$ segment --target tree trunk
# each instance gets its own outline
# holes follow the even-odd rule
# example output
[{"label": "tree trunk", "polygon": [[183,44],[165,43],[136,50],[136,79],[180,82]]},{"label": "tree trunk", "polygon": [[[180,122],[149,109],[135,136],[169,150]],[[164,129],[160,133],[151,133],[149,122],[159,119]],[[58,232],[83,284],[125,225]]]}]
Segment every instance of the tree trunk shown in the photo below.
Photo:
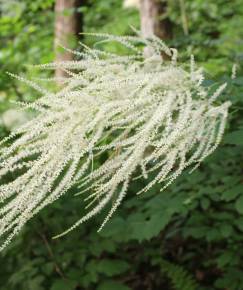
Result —
[{"label": "tree trunk", "polygon": [[164,40],[168,39],[172,37],[172,33],[171,24],[168,18],[162,18],[162,16],[166,13],[167,5],[167,1],[159,0],[140,0],[140,7],[141,27],[141,31],[143,36],[146,37],[150,37],[151,35],[155,35],[159,37]]},{"label": "tree trunk", "polygon": [[[60,48],[58,45],[59,43],[65,47],[72,48],[75,44],[77,39],[78,33],[82,31],[83,19],[81,14],[76,9],[82,5],[83,0],[56,0],[55,9],[55,17],[56,15],[55,24],[55,51],[56,55],[55,60],[56,62],[65,61],[69,61],[73,60],[73,54]],[[55,74],[56,77],[59,78],[66,76],[66,73],[61,69],[57,67]]]}]

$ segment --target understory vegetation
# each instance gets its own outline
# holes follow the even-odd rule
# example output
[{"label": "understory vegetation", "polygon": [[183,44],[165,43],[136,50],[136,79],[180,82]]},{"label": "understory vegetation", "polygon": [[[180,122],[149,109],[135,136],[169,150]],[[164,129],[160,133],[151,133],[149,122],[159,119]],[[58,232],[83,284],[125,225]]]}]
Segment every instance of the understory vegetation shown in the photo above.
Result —
[{"label": "understory vegetation", "polygon": [[[96,290],[150,290],[164,289],[169,290],[243,290],[243,251],[241,246],[243,241],[243,81],[242,73],[243,52],[243,6],[240,0],[233,1],[190,0],[185,2],[185,17],[181,20],[180,1],[170,0],[166,16],[171,21],[173,37],[166,42],[167,46],[176,48],[179,52],[178,62],[187,63],[192,53],[198,65],[204,68],[205,81],[202,86],[209,87],[214,93],[221,84],[227,83],[227,86],[215,103],[218,107],[229,100],[231,103],[224,136],[218,148],[200,164],[198,168],[191,173],[187,169],[161,193],[161,184],[157,184],[142,195],[135,195],[153,181],[155,176],[150,173],[147,178],[131,181],[124,200],[101,231],[97,231],[109,213],[109,208],[77,228],[66,236],[58,239],[51,238],[69,227],[86,214],[85,205],[82,198],[73,196],[81,190],[76,186],[71,187],[64,196],[51,205],[46,207],[25,225],[20,232],[0,255],[0,290],[76,290],[81,289]],[[0,56],[1,77],[0,82],[0,135],[2,140],[18,125],[31,116],[16,112],[16,106],[12,103],[17,101],[32,102],[39,98],[38,93],[30,87],[5,73],[7,71],[15,74],[19,74],[38,82],[51,76],[51,72],[47,70],[40,72],[29,65],[47,63],[53,62],[53,25],[54,19],[53,0],[36,0],[6,1],[0,0],[1,5],[0,32],[1,47]],[[84,16],[84,32],[107,33],[119,35],[127,35],[133,33],[129,25],[139,28],[139,16],[136,8],[123,8],[122,1],[112,0],[90,1],[80,8]],[[118,54],[124,53],[121,47],[113,42],[101,43],[102,49]],[[82,41],[90,46],[97,42],[95,38],[84,35]],[[106,160],[107,156],[102,156],[92,164],[96,169]],[[5,182],[13,180],[12,175]],[[110,204],[116,205],[116,198]]]}]

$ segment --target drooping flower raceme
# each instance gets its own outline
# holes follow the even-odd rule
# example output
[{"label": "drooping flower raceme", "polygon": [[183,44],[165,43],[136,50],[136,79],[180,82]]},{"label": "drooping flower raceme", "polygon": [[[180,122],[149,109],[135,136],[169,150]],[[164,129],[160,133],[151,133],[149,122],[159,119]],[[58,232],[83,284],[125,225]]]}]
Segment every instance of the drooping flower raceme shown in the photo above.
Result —
[{"label": "drooping flower raceme", "polygon": [[[209,95],[208,90],[202,83],[204,78],[201,69],[196,67],[192,56],[190,69],[186,70],[183,66],[177,64],[177,50],[168,48],[162,41],[155,37],[148,40],[137,37],[119,37],[102,34],[97,36],[106,41],[117,41],[131,50],[129,55],[118,55],[96,49],[87,49],[83,52],[72,51],[80,57],[80,61],[46,64],[39,67],[47,69],[63,68],[68,76],[61,80],[63,85],[58,92],[50,92],[33,82],[21,79],[42,93],[41,97],[33,103],[23,105],[39,112],[34,118],[17,129],[7,138],[1,142],[0,161],[0,203],[0,234],[3,240],[2,249],[10,242],[28,220],[49,204],[56,200],[76,184],[88,191],[88,213],[61,235],[67,233],[99,212],[115,198],[110,210],[100,229],[106,224],[125,196],[133,179],[139,176],[146,179],[151,172],[155,176],[138,194],[147,191],[156,183],[161,183],[161,190],[170,184],[189,165],[197,166],[206,157],[213,152],[220,142],[225,126],[229,102],[216,105],[215,101],[226,85],[220,86],[213,95]],[[143,45],[150,49],[150,57],[144,58],[143,51],[135,44]],[[99,160],[99,165],[92,169],[95,160]],[[100,155],[108,156],[101,162]],[[9,181],[9,174],[16,177]],[[171,60],[162,60],[165,55]]]}]

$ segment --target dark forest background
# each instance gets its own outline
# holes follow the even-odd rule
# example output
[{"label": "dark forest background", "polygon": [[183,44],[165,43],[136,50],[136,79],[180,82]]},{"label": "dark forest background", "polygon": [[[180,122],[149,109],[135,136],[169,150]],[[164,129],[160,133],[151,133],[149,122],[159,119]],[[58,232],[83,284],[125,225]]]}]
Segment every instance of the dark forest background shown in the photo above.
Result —
[{"label": "dark forest background", "polygon": [[[15,127],[25,120],[26,116],[21,113],[17,113],[12,101],[32,101],[38,97],[36,92],[7,75],[7,71],[34,79],[41,76],[29,65],[44,63],[56,60],[70,60],[74,57],[57,46],[59,42],[70,48],[83,49],[78,43],[79,39],[91,47],[95,43],[95,39],[79,32],[105,32],[120,35],[128,35],[134,33],[130,26],[141,29],[144,35],[148,34],[146,23],[152,23],[153,32],[166,41],[169,46],[177,48],[180,54],[180,61],[189,61],[190,54],[194,54],[197,62],[204,68],[208,83],[217,83],[228,82],[228,87],[221,100],[229,99],[232,103],[226,134],[220,147],[192,174],[185,173],[163,193],[159,193],[159,185],[140,197],[133,195],[145,180],[134,182],[125,201],[101,233],[96,232],[105,214],[101,214],[88,223],[83,225],[62,239],[52,240],[52,236],[67,228],[84,213],[82,199],[74,197],[72,190],[63,198],[44,210],[27,225],[19,235],[0,256],[0,290],[149,290],[243,290],[243,91],[243,78],[242,74],[243,54],[243,0],[142,0],[139,7],[138,1],[102,0],[0,0],[0,138],[4,137]],[[114,44],[107,44],[103,48],[120,53],[120,48]],[[237,64],[237,75],[235,79],[231,79],[232,64]],[[62,76],[63,71],[55,71],[56,76]]]}]

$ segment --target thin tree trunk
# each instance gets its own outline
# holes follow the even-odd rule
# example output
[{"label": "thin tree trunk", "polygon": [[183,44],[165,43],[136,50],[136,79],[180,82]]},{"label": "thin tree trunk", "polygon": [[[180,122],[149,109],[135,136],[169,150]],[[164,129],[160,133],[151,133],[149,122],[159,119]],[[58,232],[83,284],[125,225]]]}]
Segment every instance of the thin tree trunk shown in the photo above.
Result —
[{"label": "thin tree trunk", "polygon": [[151,35],[155,35],[159,37],[164,40],[168,39],[172,37],[172,33],[171,24],[168,18],[163,18],[162,16],[166,13],[167,7],[167,1],[159,0],[140,0],[140,9],[141,27],[141,31],[143,36],[146,37],[150,37]]},{"label": "thin tree trunk", "polygon": [[[72,48],[75,43],[78,36],[78,33],[82,31],[82,27],[83,21],[82,14],[77,11],[77,8],[82,5],[83,0],[56,0],[55,9],[55,17],[56,15],[55,24],[55,51],[56,55],[55,60],[56,62],[65,61],[69,61],[73,60],[73,54],[60,48],[58,45],[59,43],[65,47]],[[66,73],[62,69],[58,68],[55,73],[56,78],[60,78],[66,76]]]}]

